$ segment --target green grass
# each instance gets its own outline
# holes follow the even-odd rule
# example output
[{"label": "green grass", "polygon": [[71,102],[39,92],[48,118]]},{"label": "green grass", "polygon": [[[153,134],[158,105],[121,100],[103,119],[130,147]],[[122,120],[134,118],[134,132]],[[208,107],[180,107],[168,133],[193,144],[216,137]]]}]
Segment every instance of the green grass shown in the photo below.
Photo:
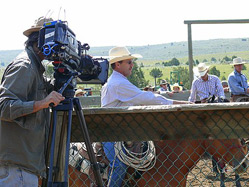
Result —
[{"label": "green grass", "polygon": [[[210,62],[212,57],[216,58],[218,62],[219,61],[220,61],[226,56],[227,56],[231,58],[233,56],[237,56],[242,58],[243,59],[248,59],[249,53],[249,51],[238,51],[234,52],[220,53],[215,54],[211,54],[195,55],[193,53],[193,58],[194,60],[198,60],[199,62],[203,62],[204,58],[205,59],[209,62]],[[151,60],[146,60],[140,59],[136,62],[139,64],[143,63],[144,66],[155,66],[156,63],[160,63],[170,61],[168,60],[157,60],[159,61]],[[185,65],[188,60],[188,56],[180,58],[175,57],[180,61],[180,63],[183,65]]]},{"label": "green grass", "polygon": [[[154,67],[158,68],[162,71],[163,75],[160,79],[170,79],[170,72],[173,71],[173,67],[157,66],[152,67],[152,66],[150,67],[143,67],[142,69],[144,73],[145,79],[148,80],[149,80],[149,84],[154,85],[154,79],[151,75],[150,77],[150,72]],[[232,66],[228,64],[206,64],[209,65],[211,69],[214,66],[216,66],[216,69],[220,71],[220,79],[224,76],[227,80],[228,75],[233,71],[233,66]],[[249,64],[244,65],[246,66],[247,70],[243,70],[242,72],[249,78]],[[187,67],[189,66],[185,65],[183,66],[189,68]]]},{"label": "green grass", "polygon": [[[154,79],[151,75],[150,77],[150,72],[154,67],[158,68],[162,71],[163,75],[160,79],[170,79],[170,72],[173,71],[173,67],[158,66],[152,66],[152,65],[150,66],[142,67],[142,71],[144,72],[145,79],[148,80],[149,80],[149,84],[154,85]],[[227,78],[229,74],[233,71],[233,66],[232,66],[228,64],[209,64],[211,69],[214,66],[216,66],[216,69],[220,71],[220,80],[223,76]],[[89,88],[93,88],[93,90],[97,90],[101,88],[100,87],[99,85],[89,85],[83,84],[81,85],[79,84],[76,86],[80,87]],[[243,70],[243,72],[249,79],[249,64],[244,65],[246,66],[247,70]],[[0,69],[0,76],[1,78],[4,70],[4,69]],[[186,65],[181,65],[183,66],[187,68],[189,67]]]}]

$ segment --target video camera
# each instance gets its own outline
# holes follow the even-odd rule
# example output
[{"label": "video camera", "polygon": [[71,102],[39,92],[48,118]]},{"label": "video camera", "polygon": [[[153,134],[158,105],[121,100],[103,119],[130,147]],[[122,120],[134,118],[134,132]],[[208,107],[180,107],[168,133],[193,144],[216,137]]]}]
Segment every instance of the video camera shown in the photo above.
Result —
[{"label": "video camera", "polygon": [[57,20],[59,21],[54,21],[45,23],[39,34],[38,46],[44,54],[46,60],[53,61],[53,65],[55,82],[55,90],[57,90],[73,75],[75,75],[75,78],[69,86],[70,89],[74,89],[76,86],[76,82],[87,84],[103,84],[107,81],[109,64],[107,59],[101,58],[94,58],[86,54],[91,47],[87,44],[80,45],[82,43],[76,40],[76,36],[72,30],[68,26],[65,21]]}]

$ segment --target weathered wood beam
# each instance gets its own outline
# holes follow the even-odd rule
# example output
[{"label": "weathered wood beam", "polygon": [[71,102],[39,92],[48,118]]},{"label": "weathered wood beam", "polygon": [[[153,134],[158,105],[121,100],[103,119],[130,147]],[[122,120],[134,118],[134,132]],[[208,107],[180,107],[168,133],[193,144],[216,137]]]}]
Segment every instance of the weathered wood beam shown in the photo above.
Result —
[{"label": "weathered wood beam", "polygon": [[[111,108],[105,108],[83,109],[85,119],[89,130],[91,141],[112,141],[135,140],[161,140],[184,139],[204,139],[211,135],[215,138],[223,139],[242,138],[249,138],[249,103],[219,103],[217,104],[175,105],[169,106],[141,106],[133,107]],[[84,141],[82,137],[77,116],[73,114],[72,131],[72,142],[79,142]]]}]

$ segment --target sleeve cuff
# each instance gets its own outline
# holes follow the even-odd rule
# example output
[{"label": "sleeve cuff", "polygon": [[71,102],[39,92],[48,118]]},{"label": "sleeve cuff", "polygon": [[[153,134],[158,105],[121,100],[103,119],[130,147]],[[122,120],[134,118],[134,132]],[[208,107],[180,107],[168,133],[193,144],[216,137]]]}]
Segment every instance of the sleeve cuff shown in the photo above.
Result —
[{"label": "sleeve cuff", "polygon": [[36,101],[27,101],[29,102],[25,102],[23,106],[23,109],[22,114],[25,115],[32,113],[33,113],[34,106],[34,102]]}]

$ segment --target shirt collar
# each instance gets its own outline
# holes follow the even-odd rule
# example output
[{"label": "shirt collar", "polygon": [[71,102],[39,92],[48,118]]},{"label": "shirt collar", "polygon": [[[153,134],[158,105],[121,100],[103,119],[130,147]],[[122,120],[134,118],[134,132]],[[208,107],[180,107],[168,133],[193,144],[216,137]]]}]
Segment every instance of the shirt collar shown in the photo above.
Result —
[{"label": "shirt collar", "polygon": [[32,64],[33,62],[41,72],[42,73],[46,72],[45,71],[45,69],[41,62],[41,60],[37,54],[36,54],[31,46],[29,46],[25,48],[26,51],[28,55],[31,60]]},{"label": "shirt collar", "polygon": [[126,77],[122,74],[114,70],[113,71],[113,75],[119,76],[124,78],[127,79],[127,77]]},{"label": "shirt collar", "polygon": [[238,72],[237,72],[234,68],[234,74],[238,76],[241,75],[243,74]]},{"label": "shirt collar", "polygon": [[[208,80],[206,81],[210,81],[213,77],[208,74]],[[204,81],[200,76],[199,80],[203,82],[207,82],[205,81]]]}]

